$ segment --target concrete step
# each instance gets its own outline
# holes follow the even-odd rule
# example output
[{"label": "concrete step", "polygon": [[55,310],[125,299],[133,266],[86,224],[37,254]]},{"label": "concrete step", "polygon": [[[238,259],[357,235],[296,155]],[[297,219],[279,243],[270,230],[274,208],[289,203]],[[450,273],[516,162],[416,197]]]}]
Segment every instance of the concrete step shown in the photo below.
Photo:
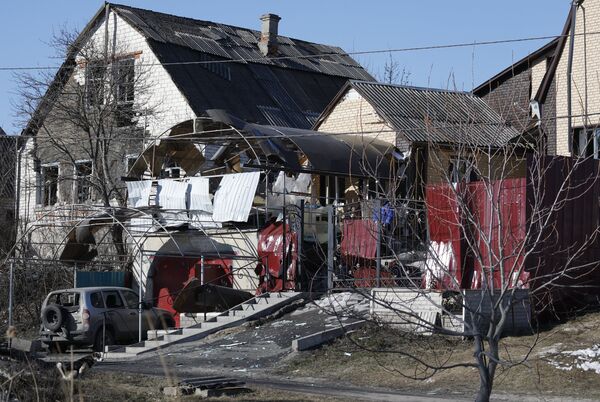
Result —
[{"label": "concrete step", "polygon": [[223,329],[233,327],[253,318],[257,318],[269,313],[285,305],[295,299],[302,296],[302,293],[292,292],[286,292],[284,293],[267,294],[257,297],[237,306],[230,310],[193,326],[175,330],[162,332],[156,331],[156,337],[139,344],[128,346],[122,351],[107,354],[107,359],[124,359],[136,356],[140,354],[152,351],[169,346],[175,343],[201,339],[202,338]]}]

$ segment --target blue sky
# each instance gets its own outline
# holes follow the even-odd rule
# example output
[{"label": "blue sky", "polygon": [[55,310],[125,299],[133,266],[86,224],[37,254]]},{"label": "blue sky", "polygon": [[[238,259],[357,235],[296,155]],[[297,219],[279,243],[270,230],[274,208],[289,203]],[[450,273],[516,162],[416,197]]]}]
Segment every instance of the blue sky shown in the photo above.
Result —
[{"label": "blue sky", "polygon": [[[458,43],[469,43],[493,40],[558,35],[562,29],[569,7],[570,0],[417,0],[378,0],[360,1],[338,0],[211,0],[120,0],[123,4],[190,17],[258,29],[260,15],[269,12],[281,15],[280,34],[311,41],[340,46],[348,51],[361,51]],[[2,3],[0,29],[0,67],[25,66],[52,66],[60,63],[47,43],[53,32],[64,26],[80,30],[104,3],[96,0],[59,0],[45,1],[23,0],[7,0]],[[393,57],[409,74],[409,82],[413,85],[469,90],[507,66],[548,41],[549,40],[463,48],[395,53]],[[10,134],[18,134],[21,129],[14,114],[13,104],[19,99],[15,94],[17,88],[13,72],[0,70],[0,125]],[[355,57],[376,76],[381,73],[388,54]]]}]

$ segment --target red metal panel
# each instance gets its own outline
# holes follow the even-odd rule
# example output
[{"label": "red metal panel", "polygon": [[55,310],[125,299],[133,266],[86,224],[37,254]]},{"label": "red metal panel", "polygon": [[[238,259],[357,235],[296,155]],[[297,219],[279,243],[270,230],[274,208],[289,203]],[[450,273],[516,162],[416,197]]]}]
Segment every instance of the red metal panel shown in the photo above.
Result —
[{"label": "red metal panel", "polygon": [[[297,234],[289,229],[289,224],[286,228],[285,245],[285,252],[287,260],[287,267],[282,267],[283,255],[283,238],[283,226],[282,222],[275,222],[267,226],[260,231],[258,241],[258,256],[260,262],[256,270],[259,277],[259,289],[256,290],[258,294],[268,291],[277,291],[295,289],[296,284],[297,250]],[[267,268],[269,274],[267,279]]]},{"label": "red metal panel", "polygon": [[495,181],[489,184],[482,182],[469,183],[468,187],[474,213],[478,227],[474,232],[478,246],[477,258],[473,258],[474,274],[471,283],[471,289],[477,289],[483,286],[482,266],[488,273],[488,278],[492,278],[494,288],[499,288],[507,284],[511,287],[517,286],[522,287],[528,285],[529,273],[524,270],[525,236],[526,216],[525,212],[526,180],[522,178]]},{"label": "red metal panel", "polygon": [[[173,303],[179,293],[191,278],[199,278],[201,275],[201,259],[196,257],[192,258],[167,256],[156,256],[153,260],[154,273],[153,278],[153,289],[155,305],[172,313],[177,326],[179,326],[179,314],[173,307]],[[204,283],[211,283],[222,286],[233,287],[233,279],[231,273],[231,259],[205,259],[204,264]]]},{"label": "red metal panel", "polygon": [[448,268],[448,272],[451,276],[445,275],[440,278],[436,278],[435,285],[435,289],[452,289],[457,288],[456,283],[461,283],[463,274],[461,261],[463,256],[461,244],[461,221],[453,189],[446,185],[429,185],[426,189],[426,202],[429,236],[430,241],[440,243],[451,243],[453,257]]},{"label": "red metal panel", "polygon": [[375,259],[377,250],[377,225],[372,219],[347,219],[343,221],[342,234],[340,247],[342,257],[350,256],[368,259]]}]

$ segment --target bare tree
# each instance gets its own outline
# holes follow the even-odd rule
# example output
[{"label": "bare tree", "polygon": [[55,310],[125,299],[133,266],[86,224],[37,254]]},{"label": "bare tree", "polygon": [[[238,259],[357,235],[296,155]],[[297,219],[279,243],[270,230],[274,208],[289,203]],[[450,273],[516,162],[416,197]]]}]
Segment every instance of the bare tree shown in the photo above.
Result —
[{"label": "bare tree", "polygon": [[[38,203],[48,207],[58,203],[73,204],[92,204],[108,208],[126,206],[126,192],[120,177],[126,175],[131,163],[143,149],[147,118],[156,117],[156,106],[150,102],[149,89],[153,84],[149,78],[149,70],[136,62],[137,55],[117,43],[106,43],[93,37],[82,37],[74,33],[64,30],[55,35],[51,43],[64,63],[58,73],[43,71],[38,74],[22,74],[17,77],[20,85],[19,92],[21,99],[17,112],[29,126],[25,134],[33,136],[40,184],[38,190]],[[110,237],[116,254],[122,256],[127,255],[123,240],[122,228],[116,224],[111,230]]]},{"label": "bare tree", "polygon": [[[420,371],[399,373],[413,379],[425,379],[440,371],[460,367],[472,367],[479,371],[479,388],[476,401],[489,401],[498,368],[508,369],[526,362],[535,344],[535,340],[526,354],[511,354],[502,343],[503,336],[525,328],[514,317],[520,313],[527,319],[531,307],[535,313],[558,313],[558,309],[574,307],[573,300],[585,301],[586,290],[592,289],[597,278],[598,222],[583,227],[579,236],[563,236],[561,223],[588,203],[593,203],[599,187],[599,168],[592,156],[554,157],[547,155],[543,135],[521,135],[501,143],[490,137],[488,145],[476,136],[478,123],[464,122],[459,131],[465,134],[451,145],[430,141],[419,146],[427,158],[423,168],[414,169],[414,160],[406,162],[413,171],[407,187],[407,176],[386,180],[373,176],[377,189],[361,198],[373,198],[370,211],[363,201],[361,220],[368,221],[370,239],[359,236],[361,242],[381,243],[381,264],[374,258],[363,255],[350,251],[352,240],[342,241],[340,264],[336,266],[338,283],[370,300],[373,312],[369,319],[419,333],[425,332],[472,339],[474,352],[472,362],[445,360],[429,362],[417,352],[398,350],[392,351],[414,360],[421,367]],[[358,214],[354,208],[346,207],[339,217],[341,226],[352,224]],[[332,312],[340,316],[357,316],[353,310],[338,306]],[[418,216],[421,210],[427,217],[427,228]],[[501,124],[497,132],[497,139],[505,135]],[[436,128],[432,123],[430,132],[435,133]],[[412,240],[403,237],[408,231]],[[417,146],[411,151],[414,158]]]},{"label": "bare tree", "polygon": [[390,51],[388,58],[384,64],[383,68],[383,72],[384,73],[380,74],[379,81],[386,84],[407,85],[410,83],[410,73],[405,67],[401,67],[399,62],[395,58]]}]

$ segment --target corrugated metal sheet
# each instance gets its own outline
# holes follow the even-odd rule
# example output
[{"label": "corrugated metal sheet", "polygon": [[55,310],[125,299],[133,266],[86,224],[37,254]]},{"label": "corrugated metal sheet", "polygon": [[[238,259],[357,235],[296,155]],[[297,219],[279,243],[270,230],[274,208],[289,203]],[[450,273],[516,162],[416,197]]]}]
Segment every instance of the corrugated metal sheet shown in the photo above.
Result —
[{"label": "corrugated metal sheet", "polygon": [[481,99],[469,93],[383,84],[368,82],[351,81],[351,86],[359,92],[376,110],[383,118],[410,141],[415,142],[423,142],[460,143],[482,145],[500,145],[519,135],[517,131],[506,125],[501,116],[497,113]]},{"label": "corrugated metal sheet", "polygon": [[[519,251],[525,241],[526,219],[525,202],[526,182],[524,178],[500,180],[493,182],[489,190],[483,182],[464,183],[458,184],[461,188],[456,192],[463,194],[471,207],[470,213],[476,220],[481,232],[475,231],[472,236],[477,237],[479,233],[488,233],[492,227],[492,239],[485,241],[475,238],[470,240],[478,246],[478,254],[475,258],[464,237],[463,225],[466,218],[459,209],[454,191],[447,185],[427,186],[426,192],[428,217],[429,237],[432,242],[451,244],[455,263],[445,269],[463,289],[479,289],[486,286],[482,280],[482,266],[478,261],[479,257],[488,267],[495,267],[493,282],[494,288],[500,288],[504,281],[500,274],[498,255],[505,256],[502,264],[506,267],[505,280],[513,286],[528,286],[529,272],[523,271],[519,276],[511,275],[511,266],[518,270],[523,266],[524,253]],[[455,288],[454,284],[445,279],[435,287],[439,289]],[[499,210],[495,208],[491,215],[490,207],[500,205]],[[503,229],[502,233],[498,233],[499,227]],[[498,215],[502,221],[500,225],[498,221]],[[493,220],[489,221],[492,214]]]},{"label": "corrugated metal sheet", "polygon": [[348,219],[343,222],[341,245],[340,243],[342,257],[349,256],[368,259],[375,259],[377,247],[377,225],[370,219]]},{"label": "corrugated metal sheet", "polygon": [[[497,303],[500,298],[500,292],[494,293],[493,299],[488,292],[484,292],[480,290],[463,290],[463,308],[464,330],[465,334],[473,334],[475,333],[486,334],[489,328],[492,309],[492,303]],[[509,308],[504,326],[503,335],[514,335],[526,333],[530,333],[532,329],[531,316],[532,318],[532,309],[529,289],[514,289],[516,290],[504,293],[502,305]],[[497,309],[496,314],[500,313]]]},{"label": "corrugated metal sheet", "polygon": [[[324,60],[315,59],[310,63],[299,63],[283,60],[271,59],[262,55],[258,50],[256,45],[260,36],[260,32],[253,30],[220,24],[208,21],[203,21],[120,5],[112,5],[112,9],[132,24],[146,36],[160,42],[182,45],[182,34],[188,35],[184,42],[184,46],[188,46],[193,49],[218,55],[226,58],[237,59],[238,52],[244,58],[258,59],[257,64],[262,62],[288,68],[294,68],[302,70],[356,79],[369,80],[373,79],[366,71],[339,47],[329,46],[307,42],[282,36],[277,37],[282,48],[297,48],[299,53],[311,55],[316,54],[332,54],[326,58],[331,61],[325,64]],[[331,62],[345,66],[343,69],[336,69]],[[289,53],[290,49],[286,49],[282,52]],[[254,49],[252,53],[247,52]]]},{"label": "corrugated metal sheet", "polygon": [[84,287],[107,286],[119,286],[124,287],[129,285],[131,281],[127,272],[122,271],[100,272],[80,271],[76,271],[76,283],[75,287],[79,288]]},{"label": "corrugated metal sheet", "polygon": [[[537,306],[562,312],[578,307],[588,306],[590,302],[596,303],[600,294],[600,240],[597,231],[600,226],[600,209],[597,204],[600,199],[600,166],[597,160],[589,159],[575,167],[575,159],[566,157],[545,157],[541,169],[544,173],[542,183],[533,185],[532,180],[528,183],[526,204],[530,206],[537,199],[534,190],[537,186],[544,190],[543,207],[548,209],[565,184],[565,180],[569,178],[570,188],[567,199],[552,217],[551,224],[546,226],[542,236],[543,240],[529,257],[526,263],[532,278],[532,288],[537,289],[535,294]],[[528,157],[528,171],[532,170],[537,161],[532,157]],[[529,219],[531,212],[529,207],[526,211]],[[563,189],[562,198],[566,197]],[[583,248],[583,252],[575,251]],[[566,274],[561,272],[566,269]]]},{"label": "corrugated metal sheet", "polygon": [[247,222],[260,177],[260,172],[250,172],[248,173],[230,174],[223,177],[215,194],[213,210],[213,220],[217,222],[226,222],[230,221],[239,222]]}]

